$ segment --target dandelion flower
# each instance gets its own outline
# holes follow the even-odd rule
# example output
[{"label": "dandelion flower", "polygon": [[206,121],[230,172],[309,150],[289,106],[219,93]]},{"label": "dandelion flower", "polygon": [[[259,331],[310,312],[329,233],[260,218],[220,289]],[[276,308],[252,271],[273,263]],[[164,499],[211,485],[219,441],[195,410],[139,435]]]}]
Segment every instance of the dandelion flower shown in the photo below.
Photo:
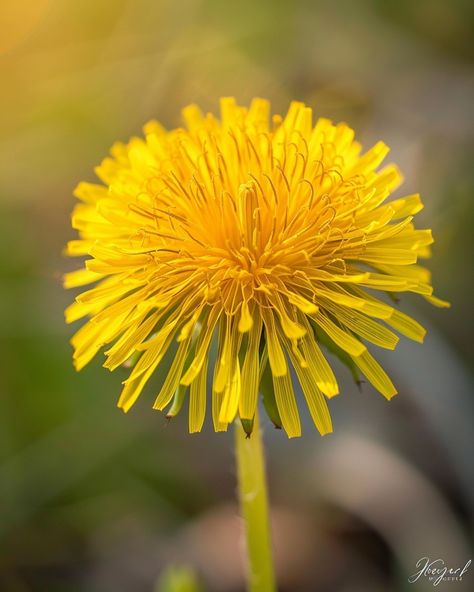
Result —
[{"label": "dandelion flower", "polygon": [[268,101],[255,98],[248,109],[237,105],[233,98],[221,99],[221,116],[205,115],[193,104],[182,111],[185,127],[167,131],[154,120],[144,127],[145,138],[132,138],[128,144],[116,143],[96,172],[102,184],[80,183],[74,193],[80,199],[71,220],[80,237],[68,243],[68,255],[88,257],[83,268],[65,275],[65,286],[76,287],[96,283],[66,309],[67,322],[88,318],[72,339],[76,369],[81,369],[106,345],[104,366],[112,371],[125,363],[132,367],[117,404],[128,411],[169,350],[173,356],[153,406],[173,417],[188,399],[190,432],[201,431],[209,398],[215,430],[222,431],[238,416],[250,432],[260,391],[271,419],[291,437],[300,435],[301,427],[296,393],[301,390],[314,423],[322,435],[333,430],[326,399],[339,393],[337,380],[320,346],[331,348],[388,399],[397,393],[393,383],[369,351],[372,345],[394,350],[398,341],[397,332],[420,343],[426,333],[419,323],[400,311],[385,295],[413,291],[439,307],[448,305],[432,295],[429,272],[416,261],[430,255],[431,230],[414,228],[413,217],[423,206],[417,193],[388,202],[389,195],[401,184],[401,174],[393,164],[379,168],[389,149],[382,141],[363,153],[351,127],[319,118],[313,126],[311,108],[293,101],[285,117],[271,115]]}]

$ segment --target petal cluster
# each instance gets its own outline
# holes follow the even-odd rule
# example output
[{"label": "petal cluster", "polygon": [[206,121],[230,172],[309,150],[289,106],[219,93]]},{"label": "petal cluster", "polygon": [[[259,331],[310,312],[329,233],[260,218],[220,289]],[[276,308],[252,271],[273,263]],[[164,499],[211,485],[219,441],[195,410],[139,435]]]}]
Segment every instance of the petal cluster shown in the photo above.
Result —
[{"label": "petal cluster", "polygon": [[153,406],[172,417],[188,402],[190,432],[200,431],[210,402],[215,430],[225,430],[238,414],[250,432],[260,392],[273,422],[283,427],[291,438],[302,433],[295,392],[301,391],[316,426],[322,435],[332,430],[326,399],[339,393],[337,380],[322,350],[322,343],[346,361],[356,373],[360,372],[388,399],[397,392],[391,381],[367,348],[371,344],[394,350],[400,334],[422,342],[425,330],[383,296],[387,293],[416,292],[440,307],[448,304],[433,296],[429,273],[417,260],[430,255],[431,230],[415,229],[412,217],[423,207],[418,194],[389,201],[389,197],[402,181],[398,169],[392,165],[379,168],[389,149],[381,141],[363,154],[351,128],[322,118],[313,123],[311,108],[293,101],[285,117],[271,116],[269,102],[255,98],[248,109],[237,105],[233,98],[221,99],[221,118],[202,114],[195,105],[183,109],[185,127],[168,131],[154,120],[144,127],[145,137],[113,145],[110,156],[95,170],[102,184],[80,183],[74,194],[80,199],[71,219],[80,236],[68,244],[68,254],[87,257],[84,267],[65,276],[66,287],[96,285],[79,295],[66,312],[67,322],[88,318],[72,339],[75,364],[79,370],[106,345],[104,366],[112,370],[126,363],[132,367],[119,399],[119,407],[128,411],[168,352],[173,356]]}]

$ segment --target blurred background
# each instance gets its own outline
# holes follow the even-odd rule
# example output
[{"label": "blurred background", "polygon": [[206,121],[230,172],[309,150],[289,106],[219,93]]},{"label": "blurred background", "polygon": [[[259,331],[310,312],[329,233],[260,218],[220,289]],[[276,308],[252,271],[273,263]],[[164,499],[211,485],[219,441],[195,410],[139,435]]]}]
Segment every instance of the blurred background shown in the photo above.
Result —
[{"label": "blurred background", "polygon": [[[277,568],[281,592],[391,592],[433,589],[424,577],[413,585],[407,581],[420,557],[442,558],[452,567],[463,566],[472,556],[474,505],[472,350],[472,302],[473,204],[474,4],[467,0],[259,1],[173,0],[6,0],[0,7],[0,361],[0,588],[1,592],[154,592],[168,565],[184,565],[195,572],[204,591],[237,592],[244,590],[240,521],[235,501],[235,477],[232,434],[214,434],[208,420],[201,435],[188,435],[185,415],[168,425],[145,394],[127,416],[115,408],[120,386],[128,371],[105,372],[99,359],[77,375],[72,367],[69,339],[75,329],[64,325],[63,310],[75,295],[61,289],[61,274],[78,266],[61,255],[65,241],[75,237],[68,221],[78,180],[94,180],[93,169],[116,139],[129,139],[149,118],[157,118],[170,128],[180,124],[180,107],[195,101],[206,110],[216,110],[220,95],[234,95],[245,104],[253,95],[270,98],[275,112],[284,112],[293,97],[311,104],[317,114],[350,123],[366,147],[382,137],[392,148],[390,159],[399,163],[407,178],[400,195],[420,190],[426,207],[419,217],[419,225],[433,227],[436,239],[432,267],[437,294],[453,303],[451,310],[432,309],[416,298],[403,297],[403,306],[421,318],[429,330],[424,347],[402,339],[395,353],[380,356],[401,392],[390,404],[366,385],[359,391],[344,368],[338,367],[343,393],[330,403],[336,433],[321,439],[305,417],[303,438],[290,441],[265,422]],[[461,582],[441,584],[441,589],[474,590],[474,566]]]}]

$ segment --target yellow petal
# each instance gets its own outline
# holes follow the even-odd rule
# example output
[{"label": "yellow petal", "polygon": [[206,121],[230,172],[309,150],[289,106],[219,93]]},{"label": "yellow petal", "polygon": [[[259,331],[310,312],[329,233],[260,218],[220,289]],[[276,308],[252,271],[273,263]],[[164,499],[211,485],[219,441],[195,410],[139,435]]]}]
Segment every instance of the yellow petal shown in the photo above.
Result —
[{"label": "yellow petal", "polygon": [[265,326],[265,332],[269,361],[273,376],[282,376],[286,375],[288,370],[285,355],[278,336],[275,324],[273,313],[263,309],[262,312],[263,319]]},{"label": "yellow petal", "polygon": [[301,435],[301,427],[300,420],[296,404],[290,372],[283,376],[277,376],[273,375],[273,382],[276,401],[282,424],[289,438],[297,437]]},{"label": "yellow petal", "polygon": [[207,398],[207,385],[208,363],[207,357],[196,379],[192,383],[190,388],[189,411],[189,432],[191,433],[200,432],[205,418]]},{"label": "yellow petal", "polygon": [[382,368],[369,352],[365,351],[364,353],[358,356],[352,356],[352,359],[366,377],[375,388],[388,399],[391,399],[397,392],[391,380]]},{"label": "yellow petal", "polygon": [[359,356],[367,349],[361,342],[339,327],[326,316],[319,312],[312,317],[316,322],[338,346],[351,355]]},{"label": "yellow petal", "polygon": [[246,419],[251,419],[254,417],[257,404],[260,368],[259,367],[259,349],[262,326],[260,315],[250,333],[241,374],[242,391],[239,403],[239,413],[241,418]]}]

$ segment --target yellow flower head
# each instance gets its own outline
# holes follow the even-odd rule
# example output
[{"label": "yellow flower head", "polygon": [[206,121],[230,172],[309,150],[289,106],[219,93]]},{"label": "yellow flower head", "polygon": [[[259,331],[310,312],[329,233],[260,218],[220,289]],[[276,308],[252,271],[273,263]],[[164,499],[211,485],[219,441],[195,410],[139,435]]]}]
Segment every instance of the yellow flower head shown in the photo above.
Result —
[{"label": "yellow flower head", "polygon": [[81,238],[68,243],[69,255],[89,255],[84,268],[66,275],[65,286],[76,287],[96,282],[96,286],[82,293],[66,311],[67,322],[89,317],[73,338],[75,367],[82,368],[103,346],[108,345],[104,366],[112,370],[125,363],[133,366],[117,404],[127,412],[169,350],[174,355],[153,407],[161,410],[170,405],[167,416],[174,416],[188,398],[190,432],[202,430],[210,385],[214,428],[223,431],[238,414],[250,432],[260,391],[270,417],[292,437],[302,433],[294,388],[298,381],[315,424],[322,435],[333,429],[325,398],[338,394],[338,383],[319,345],[324,344],[349,364],[354,372],[360,372],[388,399],[397,392],[390,379],[369,352],[366,343],[394,350],[399,338],[391,329],[420,342],[426,332],[417,322],[366,290],[418,293],[439,307],[448,304],[432,296],[429,271],[417,264],[418,257],[428,257],[432,231],[415,229],[411,218],[423,207],[417,194],[386,202],[391,192],[401,183],[401,175],[393,164],[378,170],[389,149],[381,141],[363,155],[350,127],[321,118],[313,125],[311,108],[294,101],[285,117],[271,116],[269,102],[255,98],[249,108],[239,107],[233,98],[221,99],[221,119],[190,106],[183,110],[185,127],[168,131],[154,120],[144,127],[145,139],[134,138],[127,144],[117,143],[96,171],[103,184],[80,183],[75,193],[80,200],[71,219]]}]

